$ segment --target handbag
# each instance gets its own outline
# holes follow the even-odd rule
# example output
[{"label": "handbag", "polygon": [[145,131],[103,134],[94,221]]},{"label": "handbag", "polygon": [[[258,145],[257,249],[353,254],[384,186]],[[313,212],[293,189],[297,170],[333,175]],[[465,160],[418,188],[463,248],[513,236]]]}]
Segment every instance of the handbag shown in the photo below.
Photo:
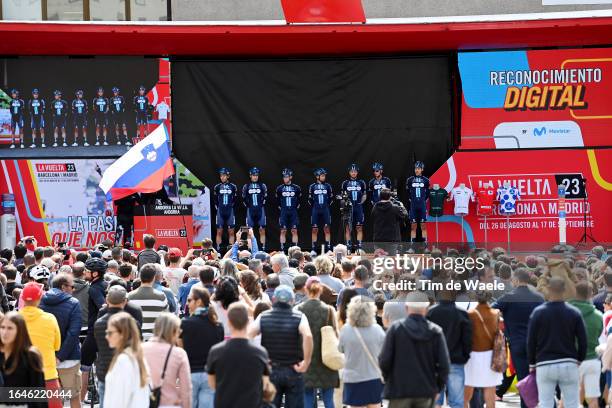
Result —
[{"label": "handbag", "polygon": [[385,382],[384,378],[380,369],[379,365],[376,360],[371,353],[361,335],[357,327],[353,327],[354,331],[355,331],[356,335],[368,357],[369,360],[376,369],[378,373],[380,381],[384,384]]},{"label": "handbag", "polygon": [[342,369],[345,363],[344,355],[339,351],[338,346],[339,342],[334,328],[332,319],[333,319],[331,307],[328,306],[328,322],[332,322],[331,323],[320,328],[321,336],[321,356],[323,364],[328,368],[335,371]]},{"label": "handbag", "polygon": [[489,339],[493,340],[493,350],[491,362],[491,370],[495,372],[502,373],[507,369],[507,357],[506,342],[505,337],[503,333],[499,328],[499,314],[498,317],[498,327],[494,337],[492,336],[485,324],[484,320],[478,310],[473,309],[478,316]]},{"label": "handbag", "polygon": [[539,400],[539,396],[538,391],[535,372],[530,372],[528,376],[519,381],[516,385],[520,396],[525,404],[529,408],[535,408],[538,404]]},{"label": "handbag", "polygon": [[164,364],[162,373],[161,378],[160,386],[156,387],[151,387],[150,400],[149,404],[149,408],[158,408],[160,404],[162,387],[164,379],[168,361],[171,353],[174,346],[171,345],[166,357]]}]

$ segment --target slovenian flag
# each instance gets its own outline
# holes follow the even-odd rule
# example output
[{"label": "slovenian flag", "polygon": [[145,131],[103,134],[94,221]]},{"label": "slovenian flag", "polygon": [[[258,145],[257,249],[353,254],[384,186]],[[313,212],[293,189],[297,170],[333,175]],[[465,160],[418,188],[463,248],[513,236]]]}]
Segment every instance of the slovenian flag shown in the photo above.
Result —
[{"label": "slovenian flag", "polygon": [[99,185],[106,195],[108,200],[117,200],[135,193],[148,193],[160,190],[163,186],[164,180],[175,173],[170,153],[169,140],[165,126],[161,124],[151,134],[136,144],[122,156],[115,161],[103,174]]}]

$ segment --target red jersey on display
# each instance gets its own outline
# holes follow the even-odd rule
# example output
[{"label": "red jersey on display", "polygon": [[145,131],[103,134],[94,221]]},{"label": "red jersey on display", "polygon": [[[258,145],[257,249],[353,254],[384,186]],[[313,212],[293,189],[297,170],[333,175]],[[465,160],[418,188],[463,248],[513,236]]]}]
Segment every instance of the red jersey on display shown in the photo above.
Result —
[{"label": "red jersey on display", "polygon": [[482,187],[477,190],[476,194],[477,198],[477,207],[478,215],[492,215],[496,194],[494,189],[490,187]]}]

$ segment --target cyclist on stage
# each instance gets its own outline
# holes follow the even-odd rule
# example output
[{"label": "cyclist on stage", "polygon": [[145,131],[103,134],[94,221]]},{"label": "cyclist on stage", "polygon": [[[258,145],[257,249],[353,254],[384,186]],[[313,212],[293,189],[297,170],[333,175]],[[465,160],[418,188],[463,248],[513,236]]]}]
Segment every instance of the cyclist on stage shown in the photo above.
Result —
[{"label": "cyclist on stage", "polygon": [[100,146],[100,139],[103,134],[103,145],[106,146],[108,145],[107,136],[109,104],[108,98],[104,97],[104,89],[98,86],[96,96],[93,100],[92,107],[94,114],[94,119],[96,130],[96,141],[95,146]]},{"label": "cyclist on stage", "polygon": [[149,102],[148,98],[146,94],[146,89],[144,86],[140,86],[138,90],[138,94],[134,98],[133,103],[136,116],[136,126],[137,140],[139,140],[143,129],[145,138],[148,134],[148,116]]},{"label": "cyclist on stage", "polygon": [[330,206],[333,200],[333,194],[331,185],[326,182],[327,169],[322,168],[314,170],[315,182],[309,186],[309,193],[308,200],[311,207],[312,243],[312,251],[317,252],[318,231],[321,226],[323,227],[325,242],[325,252],[331,250],[331,236],[330,231],[331,219]]},{"label": "cyclist on stage", "polygon": [[282,170],[283,184],[279,185],[276,190],[276,194],[279,205],[280,213],[279,221],[280,231],[280,242],[281,250],[285,251],[286,235],[287,229],[291,229],[292,245],[297,245],[298,241],[298,226],[299,222],[298,215],[298,210],[300,206],[301,188],[297,185],[292,183],[293,173],[291,169],[286,168]]},{"label": "cyclist on stage", "polygon": [[421,225],[422,238],[426,243],[427,239],[426,219],[427,221],[426,202],[429,196],[429,187],[430,183],[428,178],[422,175],[424,168],[424,163],[420,161],[416,161],[415,166],[415,175],[408,178],[406,182],[406,189],[410,203],[410,209],[409,216],[411,224],[411,241],[416,243],[416,237],[417,225]]},{"label": "cyclist on stage", "polygon": [[121,139],[123,135],[126,139],[125,146],[131,146],[127,133],[127,127],[125,117],[125,102],[124,98],[120,93],[120,89],[117,87],[113,87],[112,90],[113,95],[110,99],[110,111],[111,125],[114,129],[117,140],[117,146],[122,144]]},{"label": "cyclist on stage", "polygon": [[[366,184],[364,180],[358,178],[359,166],[354,163],[349,166],[349,178],[342,183],[341,190],[347,194],[352,204],[352,222],[356,229],[356,249],[361,249],[363,236],[363,232],[364,214],[363,205],[367,199]],[[352,225],[347,225],[345,231],[345,236],[348,249],[353,251],[351,239],[352,239],[351,234]]]},{"label": "cyclist on stage", "polygon": [[57,147],[58,145],[59,134],[61,133],[62,137],[62,146],[67,148],[66,137],[66,121],[68,114],[69,106],[66,100],[62,99],[62,92],[59,90],[54,90],[54,99],[51,104],[52,122],[52,127],[54,134],[54,142],[52,147]]},{"label": "cyclist on stage", "polygon": [[72,109],[72,113],[74,128],[74,141],[72,145],[74,147],[78,147],[78,142],[79,128],[82,132],[83,142],[83,146],[89,146],[87,139],[87,130],[88,120],[87,122],[88,106],[87,101],[83,98],[84,94],[80,89],[75,92],[75,99],[73,100],[71,105]]},{"label": "cyclist on stage", "polygon": [[219,169],[220,181],[213,189],[215,200],[215,206],[217,214],[216,221],[217,226],[216,241],[217,249],[219,249],[222,241],[223,230],[227,227],[228,231],[228,236],[229,246],[233,245],[235,239],[234,234],[235,222],[234,205],[237,193],[237,186],[229,181],[230,175],[230,170],[226,167]]},{"label": "cyclist on stage", "polygon": [[10,91],[11,97],[10,105],[11,123],[11,134],[12,136],[10,148],[15,148],[16,142],[15,135],[18,129],[19,142],[20,148],[24,148],[23,136],[24,116],[25,104],[24,100],[19,97],[19,92],[17,89],[13,89]]},{"label": "cyclist on stage", "polygon": [[256,167],[252,167],[249,171],[250,182],[244,185],[242,189],[242,200],[247,210],[246,219],[246,225],[254,230],[258,228],[260,237],[261,246],[261,250],[265,252],[265,241],[266,243],[265,231],[266,223],[265,208],[264,208],[267,196],[267,186],[263,183],[259,181],[260,170]]},{"label": "cyclist on stage", "polygon": [[38,87],[32,90],[32,98],[28,102],[28,109],[31,119],[32,141],[30,148],[36,147],[36,133],[39,133],[41,141],[41,147],[46,147],[45,142],[45,128],[44,114],[46,105],[44,99],[40,98]]}]

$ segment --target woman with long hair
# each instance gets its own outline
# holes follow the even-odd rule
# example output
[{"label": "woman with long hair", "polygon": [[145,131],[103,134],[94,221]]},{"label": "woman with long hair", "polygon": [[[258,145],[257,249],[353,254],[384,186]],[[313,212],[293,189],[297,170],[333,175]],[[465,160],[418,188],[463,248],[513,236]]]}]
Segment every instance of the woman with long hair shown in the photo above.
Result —
[{"label": "woman with long hair", "polygon": [[184,318],[181,323],[181,332],[179,342],[187,353],[191,372],[192,392],[192,408],[212,408],[214,403],[214,390],[209,387],[206,369],[208,354],[212,346],[224,340],[224,330],[222,325],[218,322],[217,315],[211,304],[210,294],[207,289],[199,286],[193,286],[187,298],[187,306],[189,310],[189,316]]},{"label": "woman with long hair", "polygon": [[109,318],[105,335],[109,345],[115,352],[105,378],[105,387],[104,400],[105,406],[116,408],[149,407],[150,399],[149,373],[144,359],[139,332],[135,319],[126,312],[119,312]]},{"label": "woman with long hair", "polygon": [[330,369],[322,363],[322,343],[321,328],[325,326],[332,326],[335,331],[336,325],[335,314],[333,308],[323,303],[320,299],[323,288],[320,279],[314,276],[307,279],[305,286],[307,293],[308,299],[297,306],[296,309],[302,312],[307,317],[313,337],[313,347],[311,364],[304,375],[304,382],[305,386],[304,397],[304,407],[312,407],[316,405],[317,390],[320,390],[321,398],[324,404],[325,408],[334,408],[334,388],[339,387],[339,378],[338,371]]},{"label": "woman with long hair", "polygon": [[[0,370],[4,382],[3,387],[13,388],[20,387],[30,387],[45,388],[45,383],[43,369],[42,358],[40,354],[32,344],[27,330],[25,321],[22,315],[14,311],[8,313],[2,319],[0,323],[0,344],[1,348],[0,359]],[[28,403],[21,406],[36,407],[46,407],[47,403]]]},{"label": "woman with long hair", "polygon": [[260,282],[258,277],[256,273],[250,270],[247,270],[240,272],[240,284],[249,297],[255,304],[255,305],[261,302],[270,302],[268,295],[262,290]]},{"label": "woman with long hair", "polygon": [[372,300],[362,296],[355,296],[350,300],[347,310],[348,321],[341,330],[339,338],[339,350],[345,354],[345,366],[342,374],[344,386],[343,397],[343,404],[352,407],[361,407],[376,408],[381,406],[383,386],[382,378],[378,362],[378,358],[384,342],[385,334],[383,330],[375,321],[376,307]]},{"label": "woman with long hair", "polygon": [[470,354],[470,358],[465,365],[464,369],[465,373],[464,404],[467,408],[473,395],[474,388],[482,388],[485,402],[487,408],[495,408],[496,386],[501,384],[503,375],[490,369],[495,339],[495,335],[499,329],[500,318],[499,313],[490,307],[489,303],[492,298],[492,293],[488,291],[480,291],[476,293],[478,304],[475,308],[468,311],[468,315],[472,324],[472,350]]},{"label": "woman with long hair", "polygon": [[341,329],[346,324],[347,320],[347,308],[349,303],[352,298],[358,295],[357,291],[351,288],[346,288],[348,289],[343,290],[341,294],[340,304],[338,308],[338,328]]},{"label": "woman with long hair", "polygon": [[190,408],[192,403],[192,389],[189,360],[185,350],[176,346],[179,337],[181,321],[176,315],[164,312],[155,319],[153,333],[153,337],[147,342],[143,344],[143,352],[150,371],[152,387],[161,387],[160,406]]},{"label": "woman with long hair", "polygon": [[254,307],[253,303],[246,291],[239,285],[236,278],[229,276],[222,276],[219,280],[215,289],[213,306],[220,322],[223,326],[226,339],[230,337],[230,332],[228,323],[227,314],[230,305],[235,302],[240,301],[244,303],[251,316]]}]

